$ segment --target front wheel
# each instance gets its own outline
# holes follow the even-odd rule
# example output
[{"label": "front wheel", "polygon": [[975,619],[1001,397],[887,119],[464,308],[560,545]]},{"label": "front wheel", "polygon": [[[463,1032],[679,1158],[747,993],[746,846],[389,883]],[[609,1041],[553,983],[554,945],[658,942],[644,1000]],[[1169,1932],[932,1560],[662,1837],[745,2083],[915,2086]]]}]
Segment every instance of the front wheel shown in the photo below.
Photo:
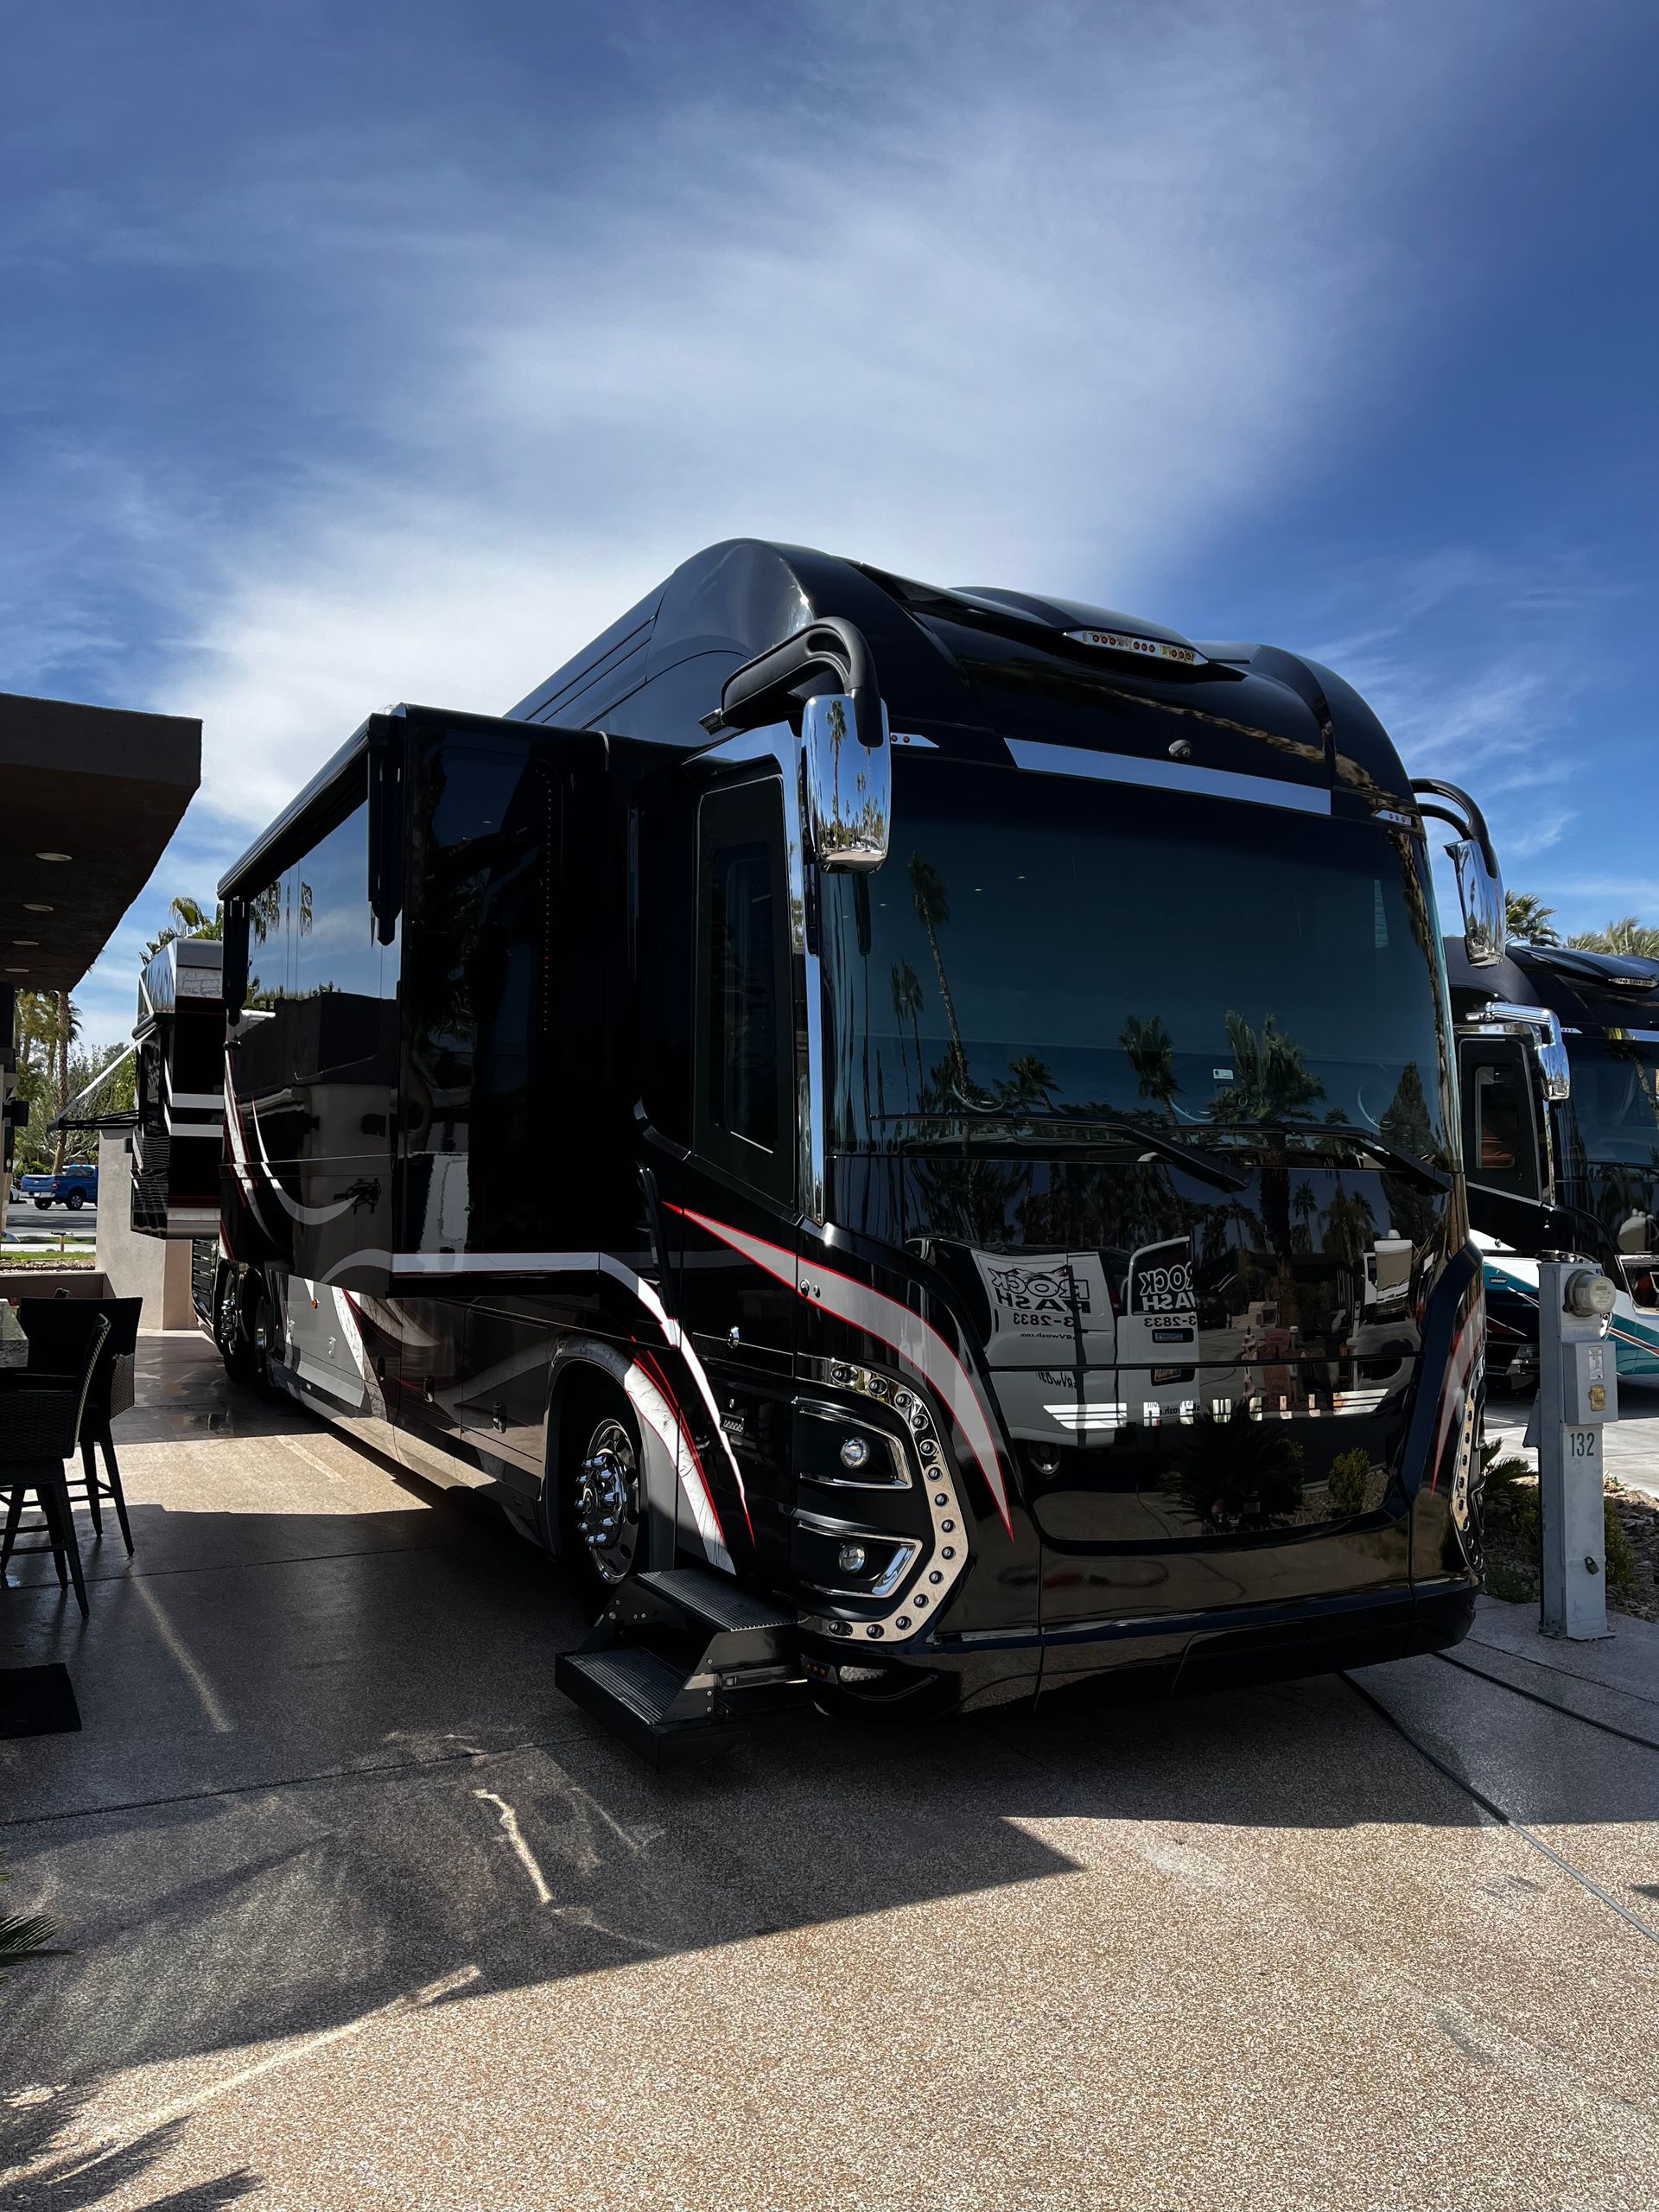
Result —
[{"label": "front wheel", "polygon": [[79,1211],[85,1202],[84,1194],[79,1191],[72,1191],[67,1197],[65,1202],[67,1208],[73,1211]]},{"label": "front wheel", "polygon": [[556,1478],[557,1548],[569,1564],[590,1618],[603,1611],[630,1577],[649,1564],[642,1452],[632,1413],[620,1392],[608,1389],[585,1394],[564,1419]]}]

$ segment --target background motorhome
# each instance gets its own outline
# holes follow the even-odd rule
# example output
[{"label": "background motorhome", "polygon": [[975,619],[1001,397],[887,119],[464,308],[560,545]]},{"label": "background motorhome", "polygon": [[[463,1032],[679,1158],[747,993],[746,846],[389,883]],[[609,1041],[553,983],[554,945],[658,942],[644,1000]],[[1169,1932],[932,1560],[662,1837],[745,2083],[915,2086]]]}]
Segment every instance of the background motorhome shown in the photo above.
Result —
[{"label": "background motorhome", "polygon": [[[1447,938],[1445,951],[1459,1040],[1464,1143],[1472,1224],[1484,1255],[1495,1376],[1528,1388],[1536,1380],[1537,1255],[1541,1249],[1578,1250],[1596,1260],[1618,1286],[1618,1301],[1608,1325],[1621,1380],[1659,1385],[1659,962],[1511,941],[1499,966],[1471,969],[1459,941]],[[1553,1017],[1570,1071],[1570,1095],[1549,1097],[1535,1041]],[[1533,1025],[1510,1018],[1530,1009],[1542,1019]]]},{"label": "background motorhome", "polygon": [[131,1228],[147,1236],[203,1240],[218,1236],[223,1133],[224,1002],[221,986],[222,944],[215,938],[171,939],[152,956],[141,972],[135,1038],[137,1122],[132,1132]]}]

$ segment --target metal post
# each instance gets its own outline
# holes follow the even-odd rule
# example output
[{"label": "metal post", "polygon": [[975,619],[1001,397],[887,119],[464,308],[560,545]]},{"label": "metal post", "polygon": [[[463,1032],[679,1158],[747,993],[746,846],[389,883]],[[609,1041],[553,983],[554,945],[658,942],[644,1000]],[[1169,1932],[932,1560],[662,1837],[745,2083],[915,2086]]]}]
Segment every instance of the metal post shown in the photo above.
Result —
[{"label": "metal post", "polygon": [[1606,1637],[1602,1433],[1618,1417],[1614,1350],[1602,1333],[1614,1299],[1614,1285],[1592,1264],[1573,1259],[1542,1258],[1539,1268],[1539,1396],[1535,1418],[1539,1456],[1542,1561],[1540,1629],[1547,1635],[1587,1640]]}]

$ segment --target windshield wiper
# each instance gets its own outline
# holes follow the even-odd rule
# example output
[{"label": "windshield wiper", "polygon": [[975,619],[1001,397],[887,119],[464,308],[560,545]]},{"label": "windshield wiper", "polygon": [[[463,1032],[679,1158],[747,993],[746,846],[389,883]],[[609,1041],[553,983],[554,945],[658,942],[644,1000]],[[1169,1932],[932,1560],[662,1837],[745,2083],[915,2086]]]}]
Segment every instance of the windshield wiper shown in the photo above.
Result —
[{"label": "windshield wiper", "polygon": [[1452,1189],[1452,1177],[1435,1165],[1396,1145],[1380,1134],[1357,1125],[1343,1122],[1292,1122],[1281,1119],[1261,1123],[1233,1123],[1223,1125],[1230,1133],[1258,1133],[1265,1135],[1294,1135],[1340,1139],[1373,1154],[1394,1170],[1432,1193],[1443,1195]]},{"label": "windshield wiper", "polygon": [[[1238,1192],[1248,1187],[1249,1179],[1211,1154],[1185,1144],[1154,1127],[1137,1122],[1062,1115],[1033,1115],[997,1108],[974,1109],[957,1113],[881,1116],[874,1119],[973,1123],[976,1136],[989,1123],[1004,1123],[1010,1133],[1003,1142],[1054,1146],[1063,1141],[1048,1132],[1063,1128],[1087,1132],[1085,1140],[1104,1137],[1136,1144],[1220,1189]],[[906,1142],[903,1149],[914,1149],[913,1142]]]}]

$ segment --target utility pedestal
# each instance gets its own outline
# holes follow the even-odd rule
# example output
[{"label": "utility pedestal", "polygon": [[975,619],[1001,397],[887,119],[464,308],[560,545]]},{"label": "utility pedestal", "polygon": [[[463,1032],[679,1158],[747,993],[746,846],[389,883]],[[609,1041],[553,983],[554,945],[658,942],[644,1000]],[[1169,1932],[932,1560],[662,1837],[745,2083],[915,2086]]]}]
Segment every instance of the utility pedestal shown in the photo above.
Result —
[{"label": "utility pedestal", "polygon": [[1603,1429],[1618,1417],[1614,1348],[1602,1332],[1613,1305],[1615,1286],[1596,1267],[1580,1259],[1541,1258],[1539,1268],[1540,1389],[1535,1417],[1540,1471],[1542,1563],[1540,1627],[1544,1634],[1587,1641],[1606,1637]]}]

